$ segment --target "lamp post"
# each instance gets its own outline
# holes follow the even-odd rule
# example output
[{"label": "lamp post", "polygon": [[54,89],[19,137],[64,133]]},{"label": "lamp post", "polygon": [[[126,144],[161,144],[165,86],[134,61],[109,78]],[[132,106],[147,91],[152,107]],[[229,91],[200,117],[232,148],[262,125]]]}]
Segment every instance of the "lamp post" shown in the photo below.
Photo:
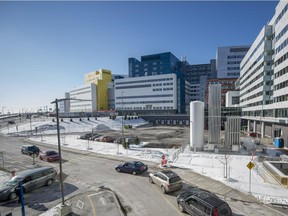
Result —
[{"label": "lamp post", "polygon": [[58,152],[60,160],[59,161],[59,173],[60,171],[59,175],[60,185],[61,193],[62,203],[62,207],[65,206],[64,195],[64,189],[62,175],[62,159],[61,152],[60,137],[60,133],[59,118],[58,101],[58,99],[54,99],[56,100],[50,103],[55,103],[56,105],[56,116],[57,128],[57,132],[58,148]]},{"label": "lamp post", "polygon": [[[121,99],[122,103],[121,101],[122,107],[122,140],[121,144],[123,141],[125,147],[124,129],[124,110],[123,106],[124,108],[123,101],[123,90],[121,93]],[[118,154],[119,152],[119,144],[118,146]]]},{"label": "lamp post", "polygon": [[70,211],[71,211],[70,207],[69,207],[65,205],[64,194],[63,176],[62,167],[62,159],[61,152],[60,135],[59,117],[59,113],[58,102],[61,101],[70,100],[87,101],[92,101],[90,100],[73,99],[67,98],[63,98],[65,99],[55,99],[55,101],[51,102],[51,104],[54,103],[56,104],[56,114],[57,132],[58,147],[59,161],[59,177],[61,194],[62,202],[60,211],[62,212],[58,215],[65,215]]}]

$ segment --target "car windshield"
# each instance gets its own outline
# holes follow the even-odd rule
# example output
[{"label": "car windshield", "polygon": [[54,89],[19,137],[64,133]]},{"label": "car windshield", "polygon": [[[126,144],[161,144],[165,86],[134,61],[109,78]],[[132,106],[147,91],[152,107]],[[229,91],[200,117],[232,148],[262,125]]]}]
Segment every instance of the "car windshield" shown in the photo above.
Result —
[{"label": "car windshield", "polygon": [[217,211],[219,216],[228,216],[232,215],[230,208],[227,204],[226,204],[219,206],[217,209]]},{"label": "car windshield", "polygon": [[20,180],[21,180],[21,177],[16,176],[12,178],[8,181],[3,184],[6,186],[17,186],[18,185]]},{"label": "car windshield", "polygon": [[134,162],[134,164],[136,167],[140,167],[145,165],[141,162]]},{"label": "car windshield", "polygon": [[34,151],[32,150],[37,150],[39,149],[35,146],[29,146],[28,149],[29,150]]},{"label": "car windshield", "polygon": [[179,176],[175,176],[175,177],[169,179],[169,183],[174,183],[182,180],[181,179]]},{"label": "car windshield", "polygon": [[47,156],[57,155],[58,153],[54,151],[49,151],[47,152],[46,153]]}]

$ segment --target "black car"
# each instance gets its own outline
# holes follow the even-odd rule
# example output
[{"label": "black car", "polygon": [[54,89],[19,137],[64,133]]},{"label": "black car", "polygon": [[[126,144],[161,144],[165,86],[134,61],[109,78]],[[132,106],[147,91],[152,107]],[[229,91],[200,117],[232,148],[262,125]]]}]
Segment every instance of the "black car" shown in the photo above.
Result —
[{"label": "black car", "polygon": [[21,149],[21,153],[24,154],[26,154],[30,156],[34,154],[38,156],[40,151],[40,150],[37,146],[33,145],[23,145]]},{"label": "black car", "polygon": [[149,167],[140,161],[130,161],[132,162],[127,162],[120,164],[119,165],[115,167],[115,169],[117,172],[121,172],[130,173],[134,175],[143,173],[147,171]]},{"label": "black car", "polygon": [[208,191],[198,188],[194,188],[184,192],[177,196],[178,209],[182,212],[186,212],[190,215],[200,215],[219,216],[217,215],[226,216],[232,216],[232,212],[228,204],[224,201],[214,194]]}]

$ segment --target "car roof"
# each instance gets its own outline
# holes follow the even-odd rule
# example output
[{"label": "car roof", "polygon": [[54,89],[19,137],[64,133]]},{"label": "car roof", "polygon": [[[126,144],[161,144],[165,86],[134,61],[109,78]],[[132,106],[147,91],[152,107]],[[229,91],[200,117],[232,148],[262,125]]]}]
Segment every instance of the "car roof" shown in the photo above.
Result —
[{"label": "car roof", "polygon": [[224,204],[226,204],[226,202],[222,200],[216,195],[206,190],[205,190],[198,188],[194,188],[190,190],[191,194],[203,200],[209,204],[214,207],[218,207]]},{"label": "car roof", "polygon": [[40,167],[38,168],[30,169],[18,172],[16,175],[16,176],[23,177],[27,177],[25,176],[30,175],[34,173],[40,171],[42,171],[53,168],[51,167]]},{"label": "car roof", "polygon": [[176,173],[170,170],[163,170],[158,172],[161,173],[167,176],[168,177],[174,177],[178,176]]}]

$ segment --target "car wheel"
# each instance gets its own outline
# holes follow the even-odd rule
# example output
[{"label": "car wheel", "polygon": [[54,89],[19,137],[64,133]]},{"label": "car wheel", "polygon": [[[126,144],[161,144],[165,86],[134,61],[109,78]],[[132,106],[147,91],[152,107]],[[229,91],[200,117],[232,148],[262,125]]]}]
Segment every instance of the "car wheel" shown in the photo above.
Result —
[{"label": "car wheel", "polygon": [[166,192],[166,190],[164,186],[161,186],[161,190],[164,195]]},{"label": "car wheel", "polygon": [[21,153],[24,154],[23,150],[21,150]]},{"label": "car wheel", "polygon": [[154,183],[152,177],[149,177],[149,181],[152,185]]},{"label": "car wheel", "polygon": [[16,198],[17,196],[15,192],[11,192],[13,193],[10,193],[9,198],[9,200],[12,200]]},{"label": "car wheel", "polygon": [[182,204],[178,203],[178,208],[180,212],[185,212],[183,207]]},{"label": "car wheel", "polygon": [[132,174],[135,175],[138,173],[135,171],[133,171]]},{"label": "car wheel", "polygon": [[53,179],[49,179],[46,183],[47,186],[49,186],[53,184]]},{"label": "car wheel", "polygon": [[43,159],[40,155],[39,158],[40,160],[44,160]]},{"label": "car wheel", "polygon": [[118,168],[115,170],[118,172],[120,172],[120,169]]}]

